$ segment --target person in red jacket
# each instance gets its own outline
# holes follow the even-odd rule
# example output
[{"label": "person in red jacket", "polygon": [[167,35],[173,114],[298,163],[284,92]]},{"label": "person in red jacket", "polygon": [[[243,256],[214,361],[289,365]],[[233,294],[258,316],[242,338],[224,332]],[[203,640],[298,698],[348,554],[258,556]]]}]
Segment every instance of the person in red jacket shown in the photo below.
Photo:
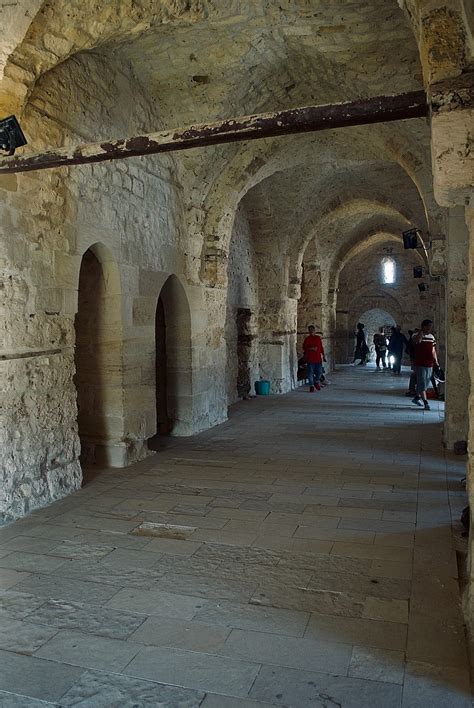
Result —
[{"label": "person in red jacket", "polygon": [[433,322],[429,319],[425,319],[421,324],[421,328],[417,333],[412,336],[414,347],[414,369],[416,376],[416,394],[412,401],[416,405],[420,407],[423,405],[425,410],[431,410],[427,398],[427,392],[433,373],[433,367],[439,365],[438,361],[435,336],[432,334],[433,328]]},{"label": "person in red jacket", "polygon": [[323,366],[324,350],[322,340],[320,336],[315,334],[315,328],[313,324],[308,327],[308,334],[303,343],[304,354],[307,366],[307,376],[310,386],[310,392],[314,392],[315,389],[319,391],[321,387],[319,382],[321,378]]}]

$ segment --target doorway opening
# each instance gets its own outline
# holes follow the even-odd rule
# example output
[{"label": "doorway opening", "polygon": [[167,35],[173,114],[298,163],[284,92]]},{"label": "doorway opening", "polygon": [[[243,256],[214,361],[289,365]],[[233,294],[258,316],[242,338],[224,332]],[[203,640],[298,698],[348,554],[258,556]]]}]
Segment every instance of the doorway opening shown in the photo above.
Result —
[{"label": "doorway opening", "polygon": [[167,365],[168,367],[166,344],[166,328],[165,311],[162,297],[160,296],[157,304],[155,320],[155,347],[156,357],[155,362],[156,384],[156,431],[157,435],[169,435],[171,431],[171,421],[168,415],[167,386]]},{"label": "doorway opening", "polygon": [[191,326],[190,310],[186,294],[182,285],[176,276],[172,275],[166,280],[158,298],[155,317],[156,428],[156,436],[150,440],[150,447],[154,450],[160,437],[187,435],[192,434],[192,371]]},{"label": "doorway opening", "polygon": [[75,369],[74,382],[77,394],[78,420],[78,429],[81,446],[81,464],[86,468],[92,465],[123,466],[122,344],[121,301],[118,269],[109,252],[102,244],[96,244],[88,249],[83,256],[79,273],[78,306],[75,322]]},{"label": "doorway opening", "polygon": [[354,330],[356,327],[357,322],[363,322],[367,345],[370,351],[370,361],[373,361],[375,356],[375,348],[373,342],[374,336],[382,326],[387,337],[390,336],[391,328],[397,324],[393,316],[383,309],[377,308],[373,308],[363,313],[354,324]]}]

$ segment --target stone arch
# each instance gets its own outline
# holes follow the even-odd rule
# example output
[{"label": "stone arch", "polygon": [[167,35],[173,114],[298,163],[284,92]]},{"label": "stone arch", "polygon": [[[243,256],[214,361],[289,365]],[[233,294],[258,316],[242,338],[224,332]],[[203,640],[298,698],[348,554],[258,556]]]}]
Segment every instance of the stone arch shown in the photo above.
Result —
[{"label": "stone arch", "polygon": [[[204,233],[201,258],[201,278],[214,287],[219,281],[219,272],[224,275],[234,215],[240,202],[250,189],[277,172],[285,171],[308,160],[309,149],[317,149],[320,134],[315,136],[306,151],[291,138],[285,138],[278,141],[266,141],[265,145],[247,145],[232,156],[215,177],[206,195],[203,211],[206,217],[199,224],[200,233]],[[370,126],[370,144],[374,154],[398,165],[408,177],[420,199],[422,218],[428,231],[439,233],[441,229],[440,208],[435,204],[430,184],[431,174],[424,152],[406,132],[391,125],[389,133],[387,126]],[[352,149],[360,151],[359,161],[363,160],[363,146],[368,159],[375,159],[370,157],[366,132],[362,129],[351,129]],[[296,248],[292,247],[292,251],[301,259],[306,245],[314,234],[314,226],[324,215],[318,214],[303,234]],[[408,223],[412,215],[402,206],[393,204],[388,199],[384,207],[393,207]],[[297,270],[297,264],[293,263],[290,272]],[[333,205],[328,211],[335,210]],[[282,140],[286,141],[282,148]]]},{"label": "stone arch", "polygon": [[357,323],[358,322],[362,322],[365,326],[366,340],[371,354],[371,358],[374,359],[374,349],[373,340],[374,334],[378,331],[380,326],[389,327],[397,325],[397,319],[389,312],[385,309],[374,307],[358,315],[357,322],[350,322],[350,326],[355,328]]},{"label": "stone arch", "polygon": [[82,452],[81,459],[85,464],[105,464],[118,467],[125,465],[124,424],[124,415],[122,389],[123,367],[122,309],[120,277],[118,267],[108,248],[101,243],[95,243],[86,250],[82,256],[78,281],[78,300],[75,322],[76,343],[75,348],[75,372],[74,380],[77,394],[78,416],[78,426]]},{"label": "stone arch", "polygon": [[164,283],[158,295],[155,319],[155,358],[157,431],[175,436],[188,435],[192,433],[192,395],[193,385],[192,368],[191,313],[188,298],[184,288],[177,276],[171,273]]},{"label": "stone arch", "polygon": [[402,308],[397,299],[392,295],[387,295],[383,296],[375,290],[374,292],[366,294],[364,298],[360,297],[351,302],[350,307],[346,309],[337,308],[336,315],[336,326],[334,347],[336,363],[346,363],[351,362],[354,348],[356,322],[363,321],[361,318],[363,313],[375,310],[388,313],[398,324],[402,317]]},{"label": "stone arch", "polygon": [[[372,218],[375,214],[380,222],[399,221],[401,225],[407,226],[412,222],[413,214],[405,208],[397,206],[390,199],[374,199],[350,197],[343,201],[339,197],[328,205],[322,212],[311,218],[305,226],[296,249],[298,259],[303,259],[308,243],[313,239],[340,221],[358,216]],[[347,248],[347,240],[343,239],[338,243],[340,254]]]},{"label": "stone arch", "polygon": [[[367,233],[362,230],[358,233],[349,242],[342,245],[334,257],[330,269],[330,286],[337,290],[339,283],[339,276],[344,267],[354,258],[364,251],[372,248],[379,243],[386,241],[399,244],[401,239],[400,234],[394,233],[395,229],[391,230],[383,228],[375,228]],[[426,255],[419,251],[414,251],[415,258],[419,259],[420,265],[426,265]]]}]

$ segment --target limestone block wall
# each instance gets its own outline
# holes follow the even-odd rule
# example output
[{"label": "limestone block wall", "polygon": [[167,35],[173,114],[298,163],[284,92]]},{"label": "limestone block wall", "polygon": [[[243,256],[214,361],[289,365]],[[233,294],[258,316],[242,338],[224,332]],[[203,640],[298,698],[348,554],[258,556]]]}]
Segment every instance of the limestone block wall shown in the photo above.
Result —
[{"label": "limestone block wall", "polygon": [[225,339],[227,348],[226,380],[228,403],[232,404],[240,398],[254,392],[254,382],[259,379],[257,325],[259,304],[257,275],[254,250],[250,229],[244,208],[241,206],[236,213],[230,247],[227,276],[228,282]]},{"label": "limestone block wall", "polygon": [[[171,274],[185,273],[186,247],[183,212],[185,186],[178,182],[179,168],[168,158],[151,158],[8,177],[0,179],[2,271],[1,305],[2,339],[1,386],[6,406],[2,414],[0,461],[2,488],[0,515],[12,518],[76,489],[81,484],[80,432],[87,460],[120,466],[148,454],[147,439],[156,434],[155,315],[161,289]],[[32,148],[89,140],[146,129],[153,123],[152,110],[125,66],[107,64],[91,54],[55,69],[38,84],[21,120]],[[188,434],[225,420],[227,405],[225,387],[214,386],[215,370],[224,371],[223,341],[207,356],[208,320],[218,313],[224,323],[225,297],[214,308],[201,285],[189,285],[181,275],[180,290],[188,311],[185,346],[170,334],[169,403],[175,434]],[[98,356],[93,364],[83,342],[91,335],[86,331],[75,352],[81,262],[91,247],[100,260],[102,289],[96,303],[101,335],[95,343]],[[170,306],[168,333],[179,332],[184,308]],[[79,426],[77,420],[77,387],[81,387]],[[102,417],[95,416],[97,400],[101,402]],[[75,373],[75,354],[84,365]]]},{"label": "limestone block wall", "polygon": [[49,502],[78,487],[81,479],[77,425],[76,395],[72,382],[74,371],[74,321],[62,313],[65,303],[63,291],[55,286],[54,269],[59,266],[54,256],[55,245],[61,240],[60,228],[66,196],[55,174],[48,173],[40,180],[35,174],[1,180],[1,240],[0,309],[2,356],[0,363],[1,417],[0,475],[1,479],[0,518],[11,518],[22,514],[40,504]]}]

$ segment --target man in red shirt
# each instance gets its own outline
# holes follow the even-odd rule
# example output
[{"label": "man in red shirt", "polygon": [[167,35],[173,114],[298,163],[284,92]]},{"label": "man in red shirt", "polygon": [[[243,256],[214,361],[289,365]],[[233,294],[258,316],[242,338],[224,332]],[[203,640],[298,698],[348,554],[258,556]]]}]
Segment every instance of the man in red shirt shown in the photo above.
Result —
[{"label": "man in red shirt", "polygon": [[315,334],[315,328],[313,324],[308,327],[308,334],[303,343],[303,347],[305,359],[307,366],[307,377],[309,380],[310,388],[310,392],[314,392],[315,388],[319,391],[320,389],[320,381],[322,373],[322,364],[324,356],[324,350],[322,340],[320,336]]},{"label": "man in red shirt", "polygon": [[425,410],[430,410],[426,392],[429,386],[433,372],[433,366],[438,366],[438,361],[436,349],[436,341],[434,335],[432,334],[433,324],[432,320],[426,319],[421,323],[421,329],[412,336],[412,340],[414,345],[414,369],[416,376],[416,395],[412,402],[420,407],[423,405]]}]

